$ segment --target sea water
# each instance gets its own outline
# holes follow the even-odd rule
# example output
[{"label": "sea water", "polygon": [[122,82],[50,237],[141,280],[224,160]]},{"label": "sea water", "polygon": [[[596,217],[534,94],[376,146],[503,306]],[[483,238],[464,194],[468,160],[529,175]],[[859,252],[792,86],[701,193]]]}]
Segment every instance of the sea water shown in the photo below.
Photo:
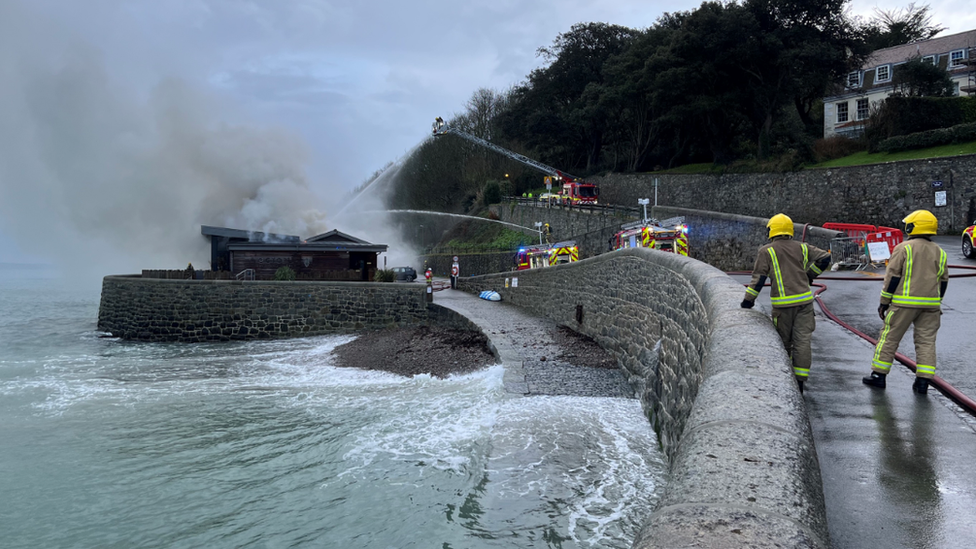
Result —
[{"label": "sea water", "polygon": [[99,285],[71,283],[42,268],[7,268],[0,271],[0,546],[29,548],[92,547],[283,547],[394,548],[629,547],[655,502],[666,470],[654,436],[635,399],[570,397],[525,397],[504,392],[501,366],[443,380],[424,376],[405,378],[381,372],[333,367],[332,350],[354,336],[211,344],[162,344],[119,341],[96,331]]}]

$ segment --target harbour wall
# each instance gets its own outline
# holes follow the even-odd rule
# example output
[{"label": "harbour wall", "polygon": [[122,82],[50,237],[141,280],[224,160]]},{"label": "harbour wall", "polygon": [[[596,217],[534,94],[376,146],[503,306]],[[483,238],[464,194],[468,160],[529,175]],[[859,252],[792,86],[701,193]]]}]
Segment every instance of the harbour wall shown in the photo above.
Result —
[{"label": "harbour wall", "polygon": [[475,325],[453,311],[427,302],[425,285],[360,282],[189,280],[146,279],[138,275],[116,275],[103,278],[97,329],[126,340],[197,342],[284,338],[358,332],[364,330],[429,324],[476,330]]},{"label": "harbour wall", "polygon": [[506,302],[590,336],[615,357],[626,372],[670,464],[670,480],[654,512],[648,517],[633,547],[641,549],[656,547],[830,547],[819,467],[808,417],[792,376],[789,360],[770,320],[761,312],[738,307],[744,294],[742,286],[714,267],[679,255],[636,247],[604,254],[572,264],[536,270],[460,278],[459,289],[473,293],[488,289],[498,291]]}]

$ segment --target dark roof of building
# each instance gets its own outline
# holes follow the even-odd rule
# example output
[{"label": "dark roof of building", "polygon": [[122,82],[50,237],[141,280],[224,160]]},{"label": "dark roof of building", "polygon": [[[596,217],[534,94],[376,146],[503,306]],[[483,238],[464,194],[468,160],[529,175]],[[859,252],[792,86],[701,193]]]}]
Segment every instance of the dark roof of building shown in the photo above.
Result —
[{"label": "dark roof of building", "polygon": [[300,237],[291,235],[283,235],[202,225],[201,230],[202,234],[209,237],[224,237],[232,239],[228,244],[228,249],[238,251],[246,250],[309,251],[344,251],[381,253],[387,251],[388,246],[384,244],[374,244],[359,238],[335,230],[312,237],[303,242]]},{"label": "dark roof of building", "polygon": [[862,70],[869,70],[882,65],[902,63],[916,57],[923,57],[940,54],[947,54],[953,51],[962,50],[967,50],[976,46],[976,29],[960,33],[902,45],[877,50],[870,55],[862,66]]},{"label": "dark roof of building", "polygon": [[371,244],[366,241],[341,232],[337,230],[333,230],[328,232],[324,233],[308,238],[307,242],[311,243],[316,242],[348,242],[362,244]]},{"label": "dark roof of building", "polygon": [[294,235],[285,235],[255,231],[251,231],[204,225],[201,225],[201,234],[205,236],[215,236],[243,240],[249,242],[267,243],[280,242],[301,242],[301,237]]}]

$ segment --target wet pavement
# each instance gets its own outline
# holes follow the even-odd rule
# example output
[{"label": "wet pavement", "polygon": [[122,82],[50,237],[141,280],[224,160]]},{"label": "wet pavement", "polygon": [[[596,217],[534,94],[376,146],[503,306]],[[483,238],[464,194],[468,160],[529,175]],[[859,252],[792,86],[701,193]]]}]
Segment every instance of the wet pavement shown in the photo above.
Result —
[{"label": "wet pavement", "polygon": [[[822,473],[831,539],[834,549],[913,548],[947,549],[976,546],[976,476],[971,471],[971,460],[976,454],[976,419],[933,388],[925,398],[911,392],[914,373],[898,363],[893,366],[886,391],[863,386],[860,378],[869,373],[874,346],[826,318],[818,309],[813,344],[813,366],[804,396],[815,438]],[[976,318],[976,278],[951,279],[943,307],[942,327],[938,335],[937,374],[971,398],[976,397],[976,372],[973,368],[973,322]],[[822,277],[827,289],[821,296],[826,306],[838,317],[875,338],[883,325],[876,312],[884,269],[875,273],[831,272]],[[935,240],[949,253],[949,265],[976,265],[976,261],[962,258],[957,237],[939,237]],[[902,340],[898,351],[915,358],[911,330]],[[767,287],[757,305],[770,312]],[[868,281],[842,281],[829,278],[854,275]],[[746,283],[749,277],[733,277]]]},{"label": "wet pavement", "polygon": [[556,324],[550,320],[532,317],[519,309],[504,302],[491,302],[457,290],[446,289],[434,293],[434,303],[457,311],[479,326],[495,347],[505,368],[504,387],[510,392],[528,395],[563,395],[605,397],[635,398],[634,390],[628,384],[623,370],[595,367],[576,366],[558,358],[571,350],[561,347],[555,338]]}]

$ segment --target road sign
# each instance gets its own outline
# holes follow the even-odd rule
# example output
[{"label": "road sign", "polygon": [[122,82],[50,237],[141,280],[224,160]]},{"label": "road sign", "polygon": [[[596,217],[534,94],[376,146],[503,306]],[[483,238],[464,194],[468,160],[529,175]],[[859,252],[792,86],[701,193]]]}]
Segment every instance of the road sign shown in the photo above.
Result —
[{"label": "road sign", "polygon": [[453,262],[457,263],[459,260],[458,256],[453,256]]},{"label": "road sign", "polygon": [[458,276],[459,272],[459,268],[457,264],[454,264],[451,269],[451,272],[452,276]]}]

